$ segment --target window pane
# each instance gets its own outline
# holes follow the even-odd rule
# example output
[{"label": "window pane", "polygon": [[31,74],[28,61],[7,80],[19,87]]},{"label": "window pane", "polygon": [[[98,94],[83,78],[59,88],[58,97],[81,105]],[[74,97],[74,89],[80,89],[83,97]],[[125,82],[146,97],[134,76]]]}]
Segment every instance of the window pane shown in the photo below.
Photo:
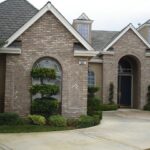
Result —
[{"label": "window pane", "polygon": [[88,86],[94,86],[95,84],[95,76],[93,71],[89,71],[88,74]]},{"label": "window pane", "polygon": [[89,25],[87,24],[78,24],[77,26],[77,30],[87,41],[89,37]]}]

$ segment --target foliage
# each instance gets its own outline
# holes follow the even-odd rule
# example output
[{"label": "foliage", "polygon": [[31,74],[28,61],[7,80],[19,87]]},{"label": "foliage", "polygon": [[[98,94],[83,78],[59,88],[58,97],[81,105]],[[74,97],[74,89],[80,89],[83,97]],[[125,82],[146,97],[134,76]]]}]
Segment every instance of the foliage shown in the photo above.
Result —
[{"label": "foliage", "polygon": [[94,116],[94,115],[98,115],[100,120],[102,120],[102,116],[103,118],[102,113],[103,115],[102,111],[98,110],[100,111],[93,111],[91,115],[90,113],[89,115]]},{"label": "foliage", "polygon": [[94,115],[92,116],[94,121],[94,125],[96,125],[100,124],[100,120],[101,120],[99,115]]},{"label": "foliage", "polygon": [[150,104],[146,104],[144,107],[144,110],[150,111]]},{"label": "foliage", "polygon": [[0,126],[0,133],[24,133],[39,132],[44,132],[57,131],[61,131],[75,129],[72,127],[52,127],[47,125],[43,126],[37,125],[8,125],[10,126],[6,125],[8,126],[4,125],[6,126],[2,125],[4,126]]},{"label": "foliage", "polygon": [[67,120],[67,126],[73,127],[77,127],[78,123],[78,119],[70,118],[68,119]]},{"label": "foliage", "polygon": [[111,81],[109,89],[109,99],[108,99],[110,104],[114,104],[113,98],[114,96],[114,85]]},{"label": "foliage", "polygon": [[118,109],[118,105],[116,104],[100,104],[100,110],[103,111],[108,111],[117,110]]},{"label": "foliage", "polygon": [[16,113],[12,113],[8,112],[10,113],[0,113],[0,125],[16,125],[20,123],[20,118]]},{"label": "foliage", "polygon": [[58,114],[59,110],[59,104],[58,100],[52,99],[53,98],[49,99],[44,98],[40,99],[36,99],[32,101],[31,108],[31,114],[44,115],[42,116],[49,117],[51,115]]},{"label": "foliage", "polygon": [[99,91],[99,87],[88,87],[88,97],[94,97],[96,92]]},{"label": "foliage", "polygon": [[94,126],[94,120],[92,116],[87,116],[84,115],[80,116],[80,117],[78,121],[78,127],[81,128],[89,127]]},{"label": "foliage", "polygon": [[150,104],[150,85],[148,86],[147,99],[147,103]]},{"label": "foliage", "polygon": [[46,120],[44,116],[38,115],[29,115],[28,118],[34,125],[45,125],[46,124]]},{"label": "foliage", "polygon": [[33,78],[42,78],[55,79],[56,77],[56,73],[54,69],[42,68],[34,68],[33,70],[32,68],[31,75]]},{"label": "foliage", "polygon": [[144,106],[144,110],[146,110],[150,111],[150,84],[147,89],[147,104]]},{"label": "foliage", "polygon": [[56,85],[48,85],[44,84],[42,85],[33,85],[30,90],[30,92],[34,95],[38,93],[41,93],[42,95],[46,95],[50,96],[55,95],[59,92],[59,87]]},{"label": "foliage", "polygon": [[50,116],[48,119],[48,121],[51,126],[62,127],[66,127],[67,125],[67,121],[63,116],[57,115],[52,115],[54,116]]}]

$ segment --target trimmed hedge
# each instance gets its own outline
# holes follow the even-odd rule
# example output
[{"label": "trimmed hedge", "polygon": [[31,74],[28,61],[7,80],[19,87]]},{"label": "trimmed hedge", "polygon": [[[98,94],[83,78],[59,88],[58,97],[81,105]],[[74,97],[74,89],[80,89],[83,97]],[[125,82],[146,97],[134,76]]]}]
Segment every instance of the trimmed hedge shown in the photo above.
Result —
[{"label": "trimmed hedge", "polygon": [[20,124],[21,120],[18,114],[14,113],[0,113],[0,125],[15,125]]},{"label": "trimmed hedge", "polygon": [[72,127],[77,127],[78,123],[78,119],[77,119],[69,118],[71,119],[67,119],[67,126]]},{"label": "trimmed hedge", "polygon": [[32,94],[33,95],[38,94],[36,93],[41,93],[43,95],[51,95],[49,96],[56,95],[59,91],[59,86],[55,85],[45,85],[47,84],[40,85],[36,84],[38,85],[33,85],[30,90],[30,91]]},{"label": "trimmed hedge", "polygon": [[42,68],[34,68],[33,70],[32,68],[31,75],[33,78],[42,78],[55,79],[56,77],[56,73],[54,69]]},{"label": "trimmed hedge", "polygon": [[46,124],[46,120],[44,116],[38,115],[29,115],[28,118],[31,122],[32,123],[35,125],[45,125]]},{"label": "trimmed hedge", "polygon": [[118,105],[116,104],[100,104],[100,106],[99,106],[101,111],[108,111],[117,110],[118,109]]},{"label": "trimmed hedge", "polygon": [[48,123],[52,126],[59,127],[66,127],[67,126],[67,122],[66,118],[62,117],[64,116],[58,115],[52,115],[54,116],[50,116],[48,119]]},{"label": "trimmed hedge", "polygon": [[31,108],[31,114],[42,115],[46,117],[49,117],[51,115],[58,114],[59,112],[59,104],[58,100],[52,99],[36,99],[32,101]]},{"label": "trimmed hedge", "polygon": [[94,123],[94,118],[91,116],[87,116],[83,115],[79,117],[81,118],[78,119],[78,127],[80,128],[84,128],[94,126],[95,122]]},{"label": "trimmed hedge", "polygon": [[144,106],[144,110],[149,111],[150,111],[150,104],[148,104]]}]

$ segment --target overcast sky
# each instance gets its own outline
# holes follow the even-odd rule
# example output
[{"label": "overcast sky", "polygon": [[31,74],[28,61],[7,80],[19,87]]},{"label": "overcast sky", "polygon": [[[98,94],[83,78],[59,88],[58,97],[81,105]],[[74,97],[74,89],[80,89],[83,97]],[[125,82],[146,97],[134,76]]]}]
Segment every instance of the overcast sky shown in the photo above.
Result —
[{"label": "overcast sky", "polygon": [[[84,12],[88,15],[90,19],[94,20],[93,27],[93,29],[100,30],[120,30],[130,23],[132,23],[137,27],[138,22],[139,23],[143,23],[148,20],[150,19],[150,0],[51,0],[52,4],[72,23],[72,20],[76,18],[83,12]],[[30,2],[36,7],[40,9],[42,7],[46,4],[48,0],[27,0]],[[4,0],[0,0],[1,1],[3,1]]]}]

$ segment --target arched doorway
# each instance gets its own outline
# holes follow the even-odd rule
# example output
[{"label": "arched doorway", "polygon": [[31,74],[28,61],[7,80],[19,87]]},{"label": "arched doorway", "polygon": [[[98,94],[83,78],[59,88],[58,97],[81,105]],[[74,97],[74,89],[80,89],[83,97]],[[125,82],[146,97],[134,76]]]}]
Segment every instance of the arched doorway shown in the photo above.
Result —
[{"label": "arched doorway", "polygon": [[118,104],[120,107],[137,108],[139,107],[140,89],[140,63],[138,59],[134,56],[128,55],[123,57],[119,60],[118,67]]}]

